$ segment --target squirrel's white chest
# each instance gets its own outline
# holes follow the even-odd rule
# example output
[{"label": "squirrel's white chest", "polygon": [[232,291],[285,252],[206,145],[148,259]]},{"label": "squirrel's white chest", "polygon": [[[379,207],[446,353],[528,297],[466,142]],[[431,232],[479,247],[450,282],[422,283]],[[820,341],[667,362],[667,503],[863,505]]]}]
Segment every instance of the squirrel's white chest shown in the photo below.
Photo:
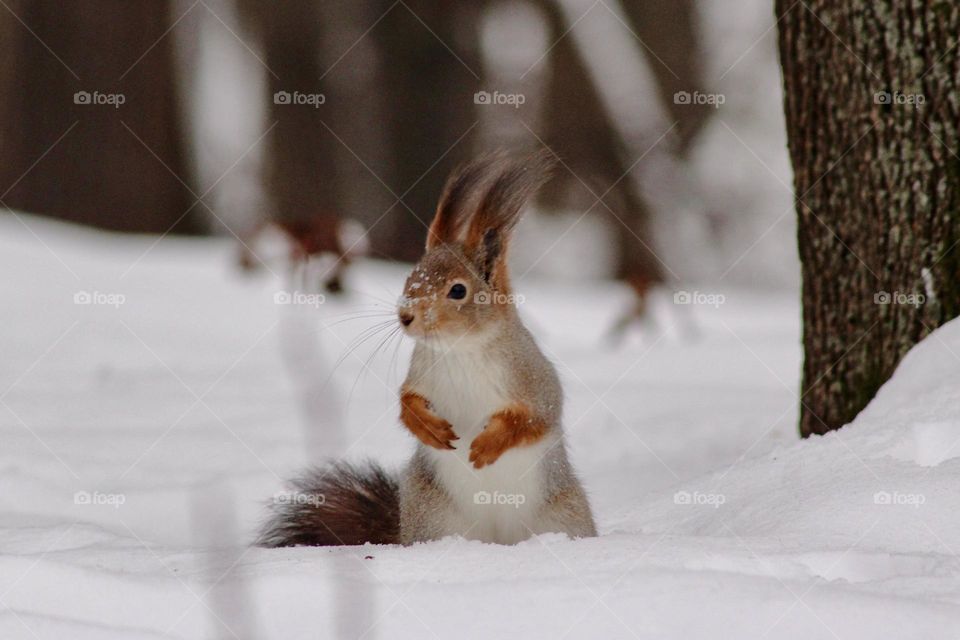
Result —
[{"label": "squirrel's white chest", "polygon": [[529,537],[534,514],[543,501],[543,478],[541,461],[549,443],[547,438],[537,444],[508,450],[493,464],[477,470],[469,460],[470,444],[486,425],[491,415],[513,402],[508,388],[510,381],[509,373],[499,363],[484,355],[474,355],[462,353],[441,355],[418,381],[417,387],[430,402],[435,412],[452,424],[458,438],[453,451],[443,451],[427,447],[428,454],[434,462],[440,482],[456,504],[461,521],[451,524],[451,529],[470,539],[511,544]]},{"label": "squirrel's white chest", "polygon": [[479,354],[446,353],[439,354],[423,369],[423,373],[416,386],[430,402],[434,411],[452,424],[460,439],[472,438],[482,430],[490,416],[510,403],[508,371],[492,358]]}]

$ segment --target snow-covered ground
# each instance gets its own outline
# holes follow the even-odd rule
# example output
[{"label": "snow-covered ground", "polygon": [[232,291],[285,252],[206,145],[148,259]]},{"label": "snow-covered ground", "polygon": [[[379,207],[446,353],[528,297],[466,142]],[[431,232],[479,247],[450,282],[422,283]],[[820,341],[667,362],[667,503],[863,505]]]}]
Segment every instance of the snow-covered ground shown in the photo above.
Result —
[{"label": "snow-covered ground", "polygon": [[799,443],[795,433],[800,347],[797,295],[701,288],[693,299],[723,304],[674,305],[668,295],[654,306],[659,326],[612,347],[603,335],[627,297],[612,285],[522,280],[523,313],[560,370],[567,391],[566,422],[572,455],[592,498],[601,535],[585,541],[547,534],[510,548],[452,539],[417,546],[266,550],[247,546],[270,498],[300,466],[329,453],[399,465],[414,445],[396,421],[396,393],[410,345],[375,353],[375,337],[333,367],[361,332],[389,312],[405,274],[396,266],[365,262],[351,272],[351,285],[360,292],[340,302],[298,297],[292,305],[274,303],[280,280],[269,274],[244,279],[231,269],[232,246],[225,240],[118,238],[37,219],[0,217],[0,478],[0,637],[7,638],[642,638],[958,638],[960,627],[960,491],[960,324],[947,325],[914,350],[864,414],[841,432]]}]

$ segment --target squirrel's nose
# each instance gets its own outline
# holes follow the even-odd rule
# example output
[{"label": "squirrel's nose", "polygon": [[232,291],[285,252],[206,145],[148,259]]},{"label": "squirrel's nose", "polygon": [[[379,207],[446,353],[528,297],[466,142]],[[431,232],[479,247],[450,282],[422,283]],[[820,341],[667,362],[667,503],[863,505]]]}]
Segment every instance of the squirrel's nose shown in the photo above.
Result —
[{"label": "squirrel's nose", "polygon": [[407,311],[400,311],[399,316],[400,321],[404,326],[408,326],[414,321],[414,316],[411,312]]}]

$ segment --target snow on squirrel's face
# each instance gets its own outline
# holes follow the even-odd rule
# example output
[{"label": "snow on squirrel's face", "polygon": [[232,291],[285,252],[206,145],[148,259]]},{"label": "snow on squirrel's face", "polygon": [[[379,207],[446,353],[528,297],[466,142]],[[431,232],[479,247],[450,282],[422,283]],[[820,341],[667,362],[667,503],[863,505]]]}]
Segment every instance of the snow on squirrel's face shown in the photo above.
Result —
[{"label": "snow on squirrel's face", "polygon": [[452,345],[468,336],[482,336],[497,324],[504,312],[505,305],[512,305],[512,301],[494,291],[477,273],[475,268],[461,246],[445,244],[429,250],[412,271],[405,284],[404,291],[397,304],[398,318],[405,333],[421,342]]}]

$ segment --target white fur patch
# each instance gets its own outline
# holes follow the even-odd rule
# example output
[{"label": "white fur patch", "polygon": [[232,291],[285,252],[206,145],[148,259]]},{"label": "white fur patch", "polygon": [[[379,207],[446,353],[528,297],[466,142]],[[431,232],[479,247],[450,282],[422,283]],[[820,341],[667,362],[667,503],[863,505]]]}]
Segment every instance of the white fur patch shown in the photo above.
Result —
[{"label": "white fur patch", "polygon": [[460,440],[454,441],[455,451],[444,451],[429,447],[425,448],[435,462],[439,479],[459,509],[456,520],[448,523],[449,533],[487,542],[512,544],[528,538],[531,530],[537,531],[535,516],[543,501],[542,456],[554,440],[548,436],[533,445],[515,448],[506,452],[493,464],[477,470],[469,460],[470,444],[485,426],[490,416],[512,402],[506,386],[510,379],[501,364],[489,356],[489,350],[460,343],[456,349],[425,348],[426,372],[416,383],[416,388],[430,401],[434,411],[452,424]]}]

